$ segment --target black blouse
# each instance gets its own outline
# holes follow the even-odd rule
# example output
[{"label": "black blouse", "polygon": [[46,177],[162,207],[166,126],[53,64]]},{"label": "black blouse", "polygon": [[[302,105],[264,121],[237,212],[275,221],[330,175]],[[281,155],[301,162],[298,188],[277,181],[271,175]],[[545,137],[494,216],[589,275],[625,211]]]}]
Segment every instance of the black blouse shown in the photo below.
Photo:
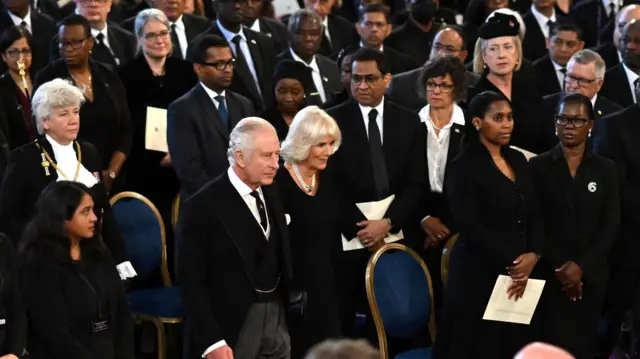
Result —
[{"label": "black blouse", "polygon": [[26,346],[27,336],[27,316],[19,287],[18,274],[18,261],[15,250],[7,237],[0,235],[0,356],[11,354],[21,357]]}]

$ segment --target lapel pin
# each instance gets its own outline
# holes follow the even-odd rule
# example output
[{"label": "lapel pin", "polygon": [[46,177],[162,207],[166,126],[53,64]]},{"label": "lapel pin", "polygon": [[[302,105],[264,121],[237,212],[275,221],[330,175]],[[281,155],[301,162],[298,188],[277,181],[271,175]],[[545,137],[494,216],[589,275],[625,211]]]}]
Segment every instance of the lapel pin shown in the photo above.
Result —
[{"label": "lapel pin", "polygon": [[328,81],[327,77],[323,77],[323,81],[325,82],[329,82]]},{"label": "lapel pin", "polygon": [[271,33],[267,33],[265,34],[269,37],[272,37],[272,34]]},{"label": "lapel pin", "polygon": [[599,110],[597,112],[599,116],[602,116],[602,112],[603,111]]},{"label": "lapel pin", "polygon": [[460,130],[457,128],[456,128],[453,130],[457,133],[460,133]]},{"label": "lapel pin", "polygon": [[251,43],[253,44],[257,44],[255,40],[253,39],[251,39]]},{"label": "lapel pin", "polygon": [[589,191],[593,193],[594,192],[597,190],[597,186],[596,182],[590,182],[587,187]]}]

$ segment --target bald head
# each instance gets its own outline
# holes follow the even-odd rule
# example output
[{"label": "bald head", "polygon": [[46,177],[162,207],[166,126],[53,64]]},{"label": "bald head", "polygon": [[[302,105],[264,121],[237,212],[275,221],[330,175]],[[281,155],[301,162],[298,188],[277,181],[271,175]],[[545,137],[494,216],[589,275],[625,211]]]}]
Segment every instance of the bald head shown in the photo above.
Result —
[{"label": "bald head", "polygon": [[437,33],[433,41],[430,55],[430,59],[440,55],[453,55],[459,58],[463,64],[468,54],[465,47],[465,43],[462,34],[462,30],[456,27],[450,26],[444,28]]},{"label": "bald head", "polygon": [[514,359],[575,359],[573,356],[564,350],[554,346],[547,344],[538,342],[530,344],[525,347],[518,353],[516,355]]},{"label": "bald head", "polygon": [[613,41],[616,48],[620,49],[620,40],[622,32],[625,26],[632,20],[636,19],[640,19],[640,5],[633,4],[633,5],[624,6],[618,14],[616,21],[616,25],[614,29]]}]

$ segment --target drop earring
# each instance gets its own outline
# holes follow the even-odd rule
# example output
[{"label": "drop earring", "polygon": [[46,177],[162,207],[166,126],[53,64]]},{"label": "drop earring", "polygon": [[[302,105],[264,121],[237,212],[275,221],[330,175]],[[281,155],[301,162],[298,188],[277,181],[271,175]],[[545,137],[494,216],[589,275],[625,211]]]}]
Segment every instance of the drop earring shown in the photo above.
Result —
[{"label": "drop earring", "polygon": [[591,137],[591,130],[589,130],[588,137]]}]

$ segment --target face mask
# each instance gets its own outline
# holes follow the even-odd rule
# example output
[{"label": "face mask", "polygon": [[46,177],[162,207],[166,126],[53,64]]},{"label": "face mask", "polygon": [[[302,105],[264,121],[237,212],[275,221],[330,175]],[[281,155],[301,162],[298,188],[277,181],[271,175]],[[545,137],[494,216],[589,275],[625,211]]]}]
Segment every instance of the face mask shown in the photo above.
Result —
[{"label": "face mask", "polygon": [[419,23],[425,25],[432,21],[434,17],[436,10],[436,6],[433,0],[418,0],[411,5],[411,14],[414,19]]}]

